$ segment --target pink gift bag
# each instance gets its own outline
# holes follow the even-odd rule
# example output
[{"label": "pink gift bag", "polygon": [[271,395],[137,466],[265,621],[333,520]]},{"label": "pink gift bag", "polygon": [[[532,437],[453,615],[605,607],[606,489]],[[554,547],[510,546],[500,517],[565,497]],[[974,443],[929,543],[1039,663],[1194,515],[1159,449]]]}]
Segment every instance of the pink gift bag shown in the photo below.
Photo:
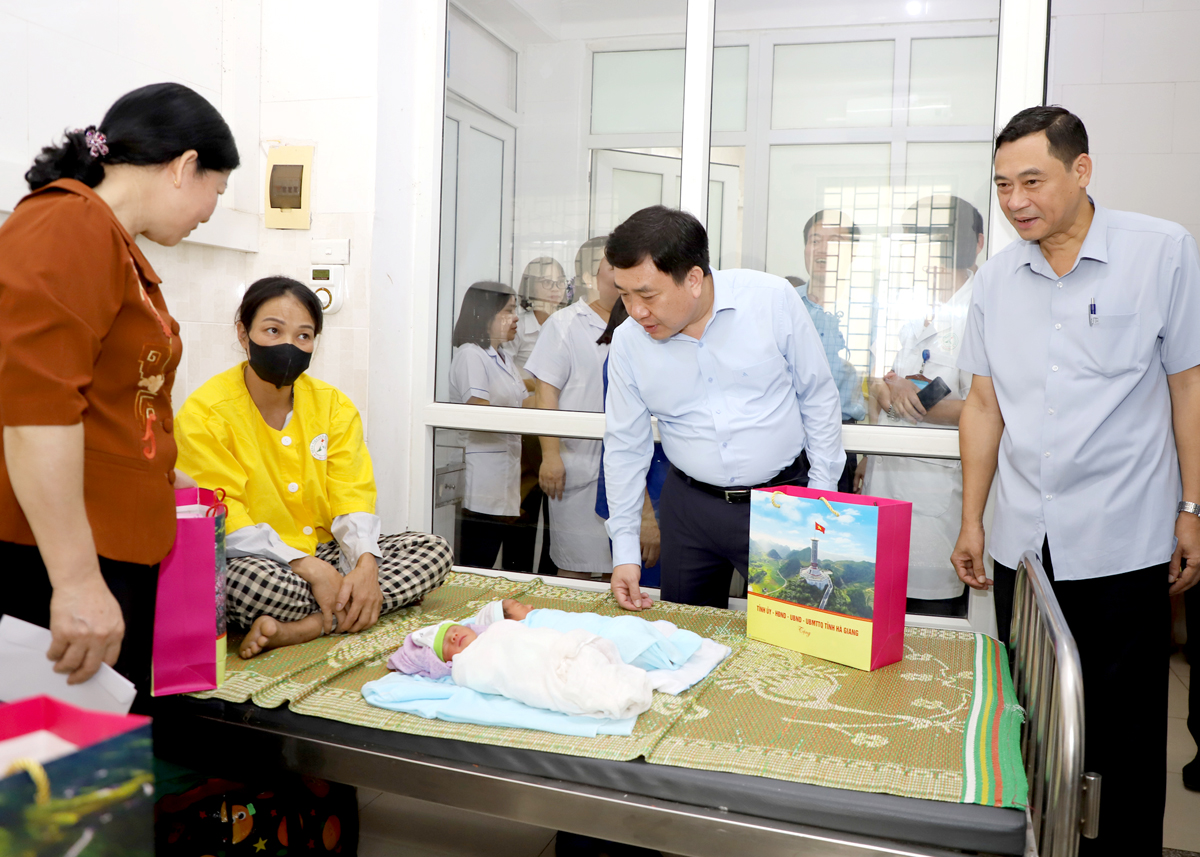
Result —
[{"label": "pink gift bag", "polygon": [[793,487],[756,489],[751,498],[747,635],[752,638],[865,670],[874,670],[902,659],[912,503],[885,498]]},{"label": "pink gift bag", "polygon": [[160,565],[157,596],[153,648],[152,694],[158,696],[216,689],[223,682],[226,650],[225,593],[225,506],[221,501],[225,492],[202,489],[176,489],[177,533],[173,548]]}]

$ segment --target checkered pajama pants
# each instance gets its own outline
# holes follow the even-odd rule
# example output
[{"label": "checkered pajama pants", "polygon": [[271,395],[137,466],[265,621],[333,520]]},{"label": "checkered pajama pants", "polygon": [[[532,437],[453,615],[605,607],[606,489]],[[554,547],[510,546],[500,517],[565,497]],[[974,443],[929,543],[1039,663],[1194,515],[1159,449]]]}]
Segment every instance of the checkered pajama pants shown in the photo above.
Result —
[{"label": "checkered pajama pants", "polygon": [[[284,622],[297,621],[320,611],[308,584],[287,565],[262,557],[245,556],[227,560],[226,593],[227,621],[234,627],[249,628],[255,619],[263,614]],[[381,536],[379,543],[383,558],[379,566],[379,581],[383,598],[381,616],[413,603],[440,585],[452,566],[452,550],[447,541],[440,536],[415,532]],[[315,555],[340,570],[340,549],[335,541],[319,544]]]}]

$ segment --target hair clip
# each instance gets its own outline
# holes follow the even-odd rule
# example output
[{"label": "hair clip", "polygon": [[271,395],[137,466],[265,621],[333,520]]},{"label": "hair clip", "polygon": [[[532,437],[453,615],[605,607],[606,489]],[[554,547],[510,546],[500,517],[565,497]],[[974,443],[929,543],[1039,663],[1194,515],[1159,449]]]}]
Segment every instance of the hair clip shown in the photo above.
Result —
[{"label": "hair clip", "polygon": [[76,133],[84,133],[85,138],[85,142],[89,148],[91,156],[95,159],[107,155],[109,151],[104,134],[96,130],[94,126],[89,126],[88,130],[80,129],[76,129]]}]

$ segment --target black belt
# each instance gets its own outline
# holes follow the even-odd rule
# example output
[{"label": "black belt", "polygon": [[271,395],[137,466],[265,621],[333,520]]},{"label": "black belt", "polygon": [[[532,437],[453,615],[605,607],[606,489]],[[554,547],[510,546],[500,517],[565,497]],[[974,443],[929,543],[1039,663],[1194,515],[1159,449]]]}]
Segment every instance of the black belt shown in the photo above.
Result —
[{"label": "black belt", "polygon": [[802,453],[794,462],[766,483],[749,487],[722,487],[703,482],[692,477],[672,465],[671,470],[687,484],[713,496],[723,499],[729,504],[750,503],[752,491],[761,488],[779,487],[793,484],[800,479],[808,476],[809,464],[805,455]]}]

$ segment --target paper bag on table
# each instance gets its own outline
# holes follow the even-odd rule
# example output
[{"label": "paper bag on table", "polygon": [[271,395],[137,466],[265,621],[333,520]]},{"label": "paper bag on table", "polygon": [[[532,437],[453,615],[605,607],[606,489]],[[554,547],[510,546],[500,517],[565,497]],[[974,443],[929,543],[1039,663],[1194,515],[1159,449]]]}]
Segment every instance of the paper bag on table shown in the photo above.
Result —
[{"label": "paper bag on table", "polygon": [[225,592],[225,508],[221,501],[223,493],[200,489],[177,489],[176,493],[177,531],[174,547],[160,565],[156,606],[153,652],[152,694],[158,696],[216,689],[223,682],[226,651]]},{"label": "paper bag on table", "polygon": [[751,507],[747,631],[748,637],[869,671],[898,661],[902,658],[912,504],[898,500],[790,487],[752,491]]}]

